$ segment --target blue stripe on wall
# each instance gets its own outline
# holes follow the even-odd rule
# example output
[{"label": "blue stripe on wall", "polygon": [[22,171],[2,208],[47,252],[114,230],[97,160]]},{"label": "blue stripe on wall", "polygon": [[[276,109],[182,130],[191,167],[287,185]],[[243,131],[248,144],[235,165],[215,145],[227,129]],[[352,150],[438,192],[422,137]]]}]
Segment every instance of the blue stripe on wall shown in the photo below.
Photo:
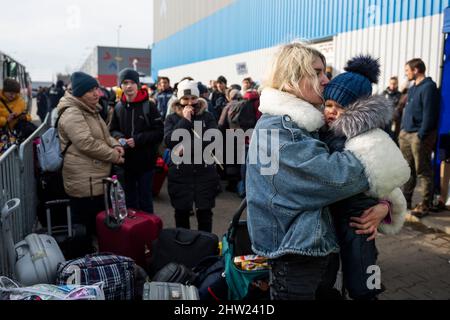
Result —
[{"label": "blue stripe on wall", "polygon": [[152,51],[152,74],[156,75],[158,70],[246,52],[271,47],[297,38],[312,40],[330,37],[340,33],[349,32],[373,26],[383,25],[442,13],[446,7],[450,5],[450,0],[424,0],[420,1],[406,0],[238,0],[232,4],[197,23],[155,44]]}]

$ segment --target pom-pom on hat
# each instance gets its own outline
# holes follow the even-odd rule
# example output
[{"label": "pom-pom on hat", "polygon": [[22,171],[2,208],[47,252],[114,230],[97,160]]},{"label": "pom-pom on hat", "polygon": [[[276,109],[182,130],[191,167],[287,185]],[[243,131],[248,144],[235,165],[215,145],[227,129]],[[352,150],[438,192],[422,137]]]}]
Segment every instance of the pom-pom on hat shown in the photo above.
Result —
[{"label": "pom-pom on hat", "polygon": [[369,97],[372,93],[372,84],[377,84],[380,76],[380,66],[379,59],[375,59],[369,55],[360,55],[349,60],[345,69],[346,72],[335,77],[326,87],[324,91],[324,100],[332,100],[338,103],[344,108],[361,98]]}]

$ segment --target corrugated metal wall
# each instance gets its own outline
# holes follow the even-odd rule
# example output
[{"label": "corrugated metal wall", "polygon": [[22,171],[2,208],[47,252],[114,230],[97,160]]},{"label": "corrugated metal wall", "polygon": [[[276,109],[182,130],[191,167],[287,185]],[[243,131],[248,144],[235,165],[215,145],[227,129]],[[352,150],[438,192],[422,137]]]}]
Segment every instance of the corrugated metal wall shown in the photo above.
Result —
[{"label": "corrugated metal wall", "polygon": [[433,77],[434,80],[440,83],[441,77],[442,57],[444,41],[444,36],[442,32],[443,20],[443,14],[433,16],[415,19],[391,24],[383,26],[378,26],[356,31],[340,34],[335,37],[334,45],[335,49],[335,61],[334,66],[338,72],[343,70],[348,59],[356,54],[363,53],[369,53],[376,57],[380,57],[382,68],[382,73],[380,79],[380,87],[385,86],[391,76],[399,76],[401,83],[404,76],[404,67],[406,62],[414,58],[422,58],[426,64],[427,68],[427,74]]},{"label": "corrugated metal wall", "polygon": [[154,0],[154,17],[153,21],[154,25],[154,41],[158,42],[190,26],[220,10],[234,2],[236,0]]},{"label": "corrugated metal wall", "polygon": [[[153,57],[154,71],[236,54],[270,47],[297,38],[310,39],[310,40],[322,38],[375,26],[380,26],[442,13],[444,8],[449,5],[450,0],[425,0],[421,1],[407,0],[236,0],[232,4],[200,21],[156,43],[153,49]],[[179,11],[174,19],[182,18],[186,13]],[[154,28],[166,28],[165,24]],[[155,9],[155,15],[159,13]]]}]

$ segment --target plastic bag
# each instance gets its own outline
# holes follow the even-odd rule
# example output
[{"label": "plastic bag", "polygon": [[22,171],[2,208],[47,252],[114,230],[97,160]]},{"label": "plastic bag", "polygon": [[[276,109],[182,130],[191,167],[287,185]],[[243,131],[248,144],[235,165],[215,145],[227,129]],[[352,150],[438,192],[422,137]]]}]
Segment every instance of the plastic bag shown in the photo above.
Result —
[{"label": "plastic bag", "polygon": [[105,300],[105,296],[103,290],[103,283],[99,283],[91,286],[83,286],[71,285],[59,286],[44,284],[36,285],[29,287],[21,287],[11,279],[4,277],[0,277],[0,293],[4,296],[9,295],[8,300],[40,300],[44,301],[51,300],[64,300],[68,301],[83,300]]}]

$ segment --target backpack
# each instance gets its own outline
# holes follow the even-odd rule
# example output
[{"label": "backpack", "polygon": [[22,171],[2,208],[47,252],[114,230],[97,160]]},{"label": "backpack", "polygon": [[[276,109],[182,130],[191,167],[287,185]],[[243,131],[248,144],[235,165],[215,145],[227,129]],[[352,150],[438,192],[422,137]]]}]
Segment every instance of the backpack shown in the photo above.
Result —
[{"label": "backpack", "polygon": [[37,147],[37,156],[40,168],[41,168],[42,172],[58,172],[62,168],[65,154],[72,143],[69,141],[64,150],[61,152],[60,142],[58,132],[58,124],[60,119],[63,114],[67,109],[65,109],[59,116],[56,121],[55,126],[47,130],[41,137],[41,143]]},{"label": "backpack", "polygon": [[253,105],[253,101],[244,99],[244,100],[231,104],[228,111],[228,118],[231,129],[243,129],[244,131],[255,127],[257,121],[256,116]]}]

